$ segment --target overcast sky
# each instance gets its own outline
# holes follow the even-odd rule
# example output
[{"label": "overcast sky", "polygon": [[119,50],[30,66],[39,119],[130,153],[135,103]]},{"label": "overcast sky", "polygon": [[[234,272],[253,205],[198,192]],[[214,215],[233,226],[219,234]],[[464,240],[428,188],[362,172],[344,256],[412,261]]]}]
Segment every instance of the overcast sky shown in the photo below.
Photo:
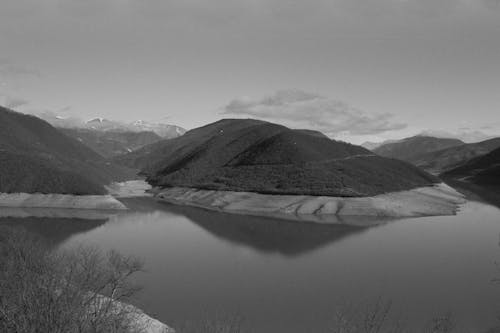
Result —
[{"label": "overcast sky", "polygon": [[295,126],[319,129],[334,137],[356,142],[399,137],[424,131],[455,132],[473,136],[479,132],[500,134],[500,0],[42,0],[0,0],[0,102],[20,111],[35,112],[46,110],[89,118],[96,116],[129,121],[139,119],[168,122],[191,128],[225,117],[256,117]]}]

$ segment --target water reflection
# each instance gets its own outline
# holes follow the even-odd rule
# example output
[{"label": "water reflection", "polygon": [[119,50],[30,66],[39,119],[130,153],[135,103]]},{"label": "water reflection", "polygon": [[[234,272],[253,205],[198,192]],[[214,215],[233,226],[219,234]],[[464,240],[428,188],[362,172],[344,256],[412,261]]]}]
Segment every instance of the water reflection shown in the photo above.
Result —
[{"label": "water reflection", "polygon": [[451,179],[446,179],[446,183],[467,196],[467,199],[474,201],[485,202],[500,208],[500,187],[496,186],[482,186],[467,182]]},{"label": "water reflection", "polygon": [[117,215],[117,211],[109,210],[74,209],[50,208],[38,208],[10,207],[0,207],[0,219],[5,218],[24,218],[31,217],[51,219],[52,218],[74,219],[91,220],[106,220],[113,216]]},{"label": "water reflection", "polygon": [[69,218],[56,218],[26,217],[15,217],[11,218],[0,218],[0,225],[15,227],[21,227],[43,238],[52,246],[56,246],[62,243],[71,237],[78,234],[87,232],[100,226],[106,223],[108,219],[95,219],[91,220],[87,219]]},{"label": "water reflection", "polygon": [[[460,325],[472,332],[486,332],[486,328],[494,325],[500,304],[497,285],[490,281],[499,275],[494,263],[498,260],[498,239],[500,212],[498,208],[471,201],[465,204],[455,216],[431,217],[398,220],[379,227],[354,227],[347,225],[308,224],[265,218],[225,214],[188,207],[174,206],[156,202],[153,198],[136,198],[122,200],[130,209],[100,220],[88,220],[58,217],[36,218],[0,218],[0,224],[22,225],[56,242],[62,242],[61,249],[83,245],[97,246],[104,251],[114,249],[123,254],[136,256],[145,259],[147,273],[139,276],[137,283],[145,288],[136,305],[168,324],[202,319],[205,309],[242,313],[255,332],[322,332],[331,322],[333,311],[345,301],[354,304],[363,304],[378,297],[393,300],[396,309],[407,315],[409,327],[419,327],[437,314],[453,312]],[[341,220],[342,224],[357,223],[361,221]]]},{"label": "water reflection", "polygon": [[191,207],[176,206],[162,203],[163,209],[176,214],[185,216],[194,223],[218,238],[235,244],[247,246],[264,253],[277,253],[288,256],[297,256],[320,248],[353,235],[365,232],[369,228],[344,224],[323,224],[281,220],[270,218],[239,215],[217,212]]}]

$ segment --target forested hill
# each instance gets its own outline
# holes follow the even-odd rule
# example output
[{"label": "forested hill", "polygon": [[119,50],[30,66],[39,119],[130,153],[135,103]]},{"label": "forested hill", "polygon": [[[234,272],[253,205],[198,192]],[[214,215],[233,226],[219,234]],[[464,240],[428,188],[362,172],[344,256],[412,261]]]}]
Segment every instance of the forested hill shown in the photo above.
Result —
[{"label": "forested hill", "polygon": [[115,180],[122,180],[130,177],[132,173],[129,169],[111,164],[98,154],[78,141],[65,135],[46,122],[36,117],[19,113],[0,106],[0,192],[9,193],[23,192],[34,193],[101,194],[106,193],[103,186]]},{"label": "forested hill", "polygon": [[131,166],[140,167],[150,183],[157,186],[179,186],[209,189],[243,191],[279,194],[298,194],[344,196],[365,196],[419,187],[437,182],[437,178],[405,162],[377,156],[363,147],[333,140],[316,132],[290,129],[281,125],[250,119],[225,119],[187,132],[184,136],[170,140],[165,140],[118,158],[120,162]]}]

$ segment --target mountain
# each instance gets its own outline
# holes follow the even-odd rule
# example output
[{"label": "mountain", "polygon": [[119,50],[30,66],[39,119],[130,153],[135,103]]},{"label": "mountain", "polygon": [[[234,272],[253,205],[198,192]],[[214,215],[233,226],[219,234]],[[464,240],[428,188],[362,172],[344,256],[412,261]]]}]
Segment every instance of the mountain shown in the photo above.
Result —
[{"label": "mountain", "polygon": [[137,132],[125,131],[105,131],[88,129],[74,128],[60,128],[60,131],[69,136],[76,139],[100,154],[104,157],[109,158],[134,151],[145,146],[162,140],[162,137],[155,133],[150,131]]},{"label": "mountain", "polygon": [[428,153],[413,156],[410,162],[426,170],[435,174],[442,173],[455,168],[476,157],[484,155],[500,147],[500,138],[496,138],[476,143],[465,144],[444,149]]},{"label": "mountain", "polygon": [[160,123],[155,123],[147,122],[142,120],[138,120],[128,125],[133,131],[152,132],[156,133],[158,135],[163,138],[174,138],[185,134],[186,130],[178,126]]},{"label": "mountain", "polygon": [[381,146],[386,144],[399,142],[401,140],[386,140],[382,142],[372,142],[368,141],[361,144],[361,146],[367,149],[372,151],[377,148]]},{"label": "mountain", "polygon": [[75,117],[66,117],[60,116],[52,112],[47,111],[37,114],[36,116],[48,122],[55,127],[69,129],[84,129],[105,132],[153,132],[162,138],[168,139],[180,136],[184,134],[186,130],[178,126],[161,123],[155,123],[139,120],[129,123],[122,122],[103,118],[96,118],[86,121],[80,119]]},{"label": "mountain", "polygon": [[173,125],[158,123],[152,123],[140,120],[130,123],[126,123],[100,118],[95,118],[84,123],[83,128],[93,130],[111,132],[153,132],[162,138],[168,139],[177,137],[182,135],[186,132],[183,128]]},{"label": "mountain", "polygon": [[78,194],[102,194],[106,191],[102,186],[114,180],[123,180],[131,175],[130,170],[122,167],[118,167],[108,162],[95,152],[78,141],[62,133],[48,123],[34,116],[18,113],[0,106],[0,192],[12,193],[17,192],[28,192]]},{"label": "mountain", "polygon": [[455,139],[430,137],[428,136],[416,136],[408,138],[396,142],[384,144],[372,151],[381,156],[403,160],[409,162],[413,162],[416,157],[422,154],[433,152],[451,147],[463,145],[465,143],[460,140]]},{"label": "mountain", "polygon": [[374,155],[365,148],[327,138],[307,131],[293,130],[283,126],[262,121],[247,119],[226,119],[189,131],[183,136],[174,139],[161,141],[115,159],[119,163],[140,168],[152,185],[165,187],[178,186],[220,190],[248,191],[277,194],[298,194],[344,196],[366,196],[388,192],[408,189],[435,183],[438,179],[405,162]]},{"label": "mountain", "polygon": [[363,143],[362,142],[361,146],[369,150],[374,150],[384,144],[380,142],[373,142],[367,141]]},{"label": "mountain", "polygon": [[474,158],[462,165],[456,168],[443,173],[443,177],[449,177],[457,179],[464,179],[477,184],[497,186],[500,185],[500,147],[487,154]]},{"label": "mountain", "polygon": [[83,128],[94,130],[103,131],[120,131],[125,130],[124,125],[123,123],[102,118],[95,118],[90,120],[89,120],[84,123]]}]

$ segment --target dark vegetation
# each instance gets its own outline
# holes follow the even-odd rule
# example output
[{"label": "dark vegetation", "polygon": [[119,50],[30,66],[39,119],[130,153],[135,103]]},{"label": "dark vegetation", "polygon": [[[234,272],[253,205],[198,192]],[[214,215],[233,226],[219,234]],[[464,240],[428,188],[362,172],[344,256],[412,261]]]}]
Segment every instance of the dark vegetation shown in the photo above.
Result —
[{"label": "dark vegetation", "polygon": [[54,333],[76,332],[85,333],[142,332],[144,328],[137,321],[138,310],[129,306],[117,306],[117,301],[127,301],[138,289],[129,283],[130,277],[142,269],[142,265],[137,259],[124,257],[114,252],[104,255],[95,250],[82,248],[69,252],[54,252],[48,249],[43,241],[17,228],[2,227],[0,234],[0,332],[11,333],[49,332]]},{"label": "dark vegetation", "polygon": [[438,179],[415,167],[404,162],[374,155],[365,148],[330,139],[315,132],[299,130],[292,130],[283,126],[256,120],[227,119],[187,132],[184,136],[169,140],[162,141],[126,155],[118,157],[115,161],[133,167],[141,169],[151,184],[164,187],[179,186],[219,190],[248,191],[277,194],[296,194],[346,196],[368,196],[393,191],[404,190],[435,183]]},{"label": "dark vegetation", "polygon": [[79,141],[98,153],[105,158],[109,158],[128,153],[136,150],[145,146],[163,140],[160,136],[153,132],[149,131],[140,132],[122,131],[102,131],[89,129],[67,128],[60,128],[59,130],[65,134]]},{"label": "dark vegetation", "polygon": [[17,192],[35,193],[92,194],[101,194],[105,193],[103,186],[113,181],[128,179],[134,176],[135,172],[128,168],[122,167],[111,163],[95,152],[75,139],[69,137],[59,131],[46,122],[36,117],[19,113],[0,107],[0,192],[12,193]]}]

